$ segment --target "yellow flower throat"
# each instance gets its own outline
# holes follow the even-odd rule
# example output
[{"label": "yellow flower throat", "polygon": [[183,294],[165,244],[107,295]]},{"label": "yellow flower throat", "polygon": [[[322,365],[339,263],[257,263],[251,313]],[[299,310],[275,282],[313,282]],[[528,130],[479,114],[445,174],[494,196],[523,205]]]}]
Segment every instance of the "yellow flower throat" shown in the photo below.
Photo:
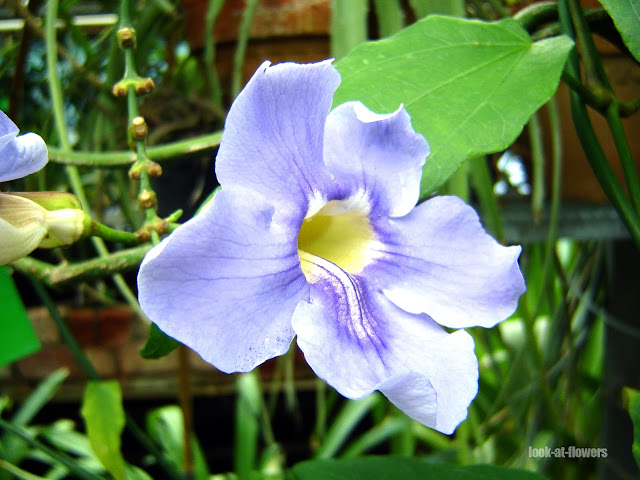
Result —
[{"label": "yellow flower throat", "polygon": [[357,211],[352,211],[338,215],[327,215],[328,209],[334,201],[332,201],[312,216],[303,221],[298,238],[298,249],[304,274],[308,281],[313,282],[313,260],[307,254],[319,257],[336,265],[346,272],[352,274],[359,273],[365,267],[369,260],[368,249],[370,242],[374,239],[373,230],[367,216]]}]

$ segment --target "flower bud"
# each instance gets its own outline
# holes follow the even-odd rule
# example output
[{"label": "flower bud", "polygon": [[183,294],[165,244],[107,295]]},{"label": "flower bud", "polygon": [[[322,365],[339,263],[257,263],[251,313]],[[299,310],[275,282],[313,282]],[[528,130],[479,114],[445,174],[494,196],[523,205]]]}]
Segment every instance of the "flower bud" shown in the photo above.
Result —
[{"label": "flower bud", "polygon": [[39,244],[47,233],[44,208],[33,202],[22,197],[12,195],[0,194],[0,265],[5,265],[31,253]]},{"label": "flower bud", "polygon": [[51,211],[65,209],[74,209],[81,210],[81,204],[79,200],[75,195],[65,192],[46,191],[42,192],[17,192],[5,193],[8,195],[19,196],[28,199],[41,206],[45,209]]},{"label": "flower bud", "polygon": [[81,237],[84,230],[85,215],[79,207],[79,201],[73,195],[61,192],[24,192],[17,194],[0,193],[0,265],[10,263],[29,254],[37,247],[48,248],[70,245]]},{"label": "flower bud", "polygon": [[70,245],[79,239],[83,234],[85,223],[85,216],[83,210],[71,209],[61,209],[63,210],[47,211],[45,215],[45,220],[47,229],[47,233],[40,243],[38,248],[51,248]]}]

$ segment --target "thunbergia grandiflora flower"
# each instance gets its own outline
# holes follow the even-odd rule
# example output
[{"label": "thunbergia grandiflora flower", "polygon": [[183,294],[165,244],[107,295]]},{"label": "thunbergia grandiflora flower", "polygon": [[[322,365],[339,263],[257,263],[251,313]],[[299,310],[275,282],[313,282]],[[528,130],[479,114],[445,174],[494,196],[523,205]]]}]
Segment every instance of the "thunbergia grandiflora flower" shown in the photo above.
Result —
[{"label": "thunbergia grandiflora flower", "polygon": [[402,107],[392,114],[377,115],[358,102],[346,103],[329,112],[340,77],[330,61],[307,65],[285,64],[261,66],[231,107],[217,158],[216,173],[223,188],[208,207],[157,245],[144,259],[138,279],[140,301],[144,311],[162,330],[190,347],[223,372],[245,372],[287,351],[294,336],[313,370],[346,397],[359,398],[379,390],[408,415],[426,425],[449,435],[466,416],[468,406],[477,392],[478,368],[472,337],[462,329],[450,334],[442,328],[490,327],[512,314],[525,287],[517,262],[521,247],[502,247],[483,231],[475,212],[456,197],[436,197],[416,207],[422,168],[430,149],[424,138],[412,129],[409,116]]},{"label": "thunbergia grandiflora flower", "polygon": [[[0,265],[5,265],[31,253],[36,247],[51,247],[69,244],[78,239],[83,229],[83,214],[72,195],[61,192],[27,192],[18,194],[0,193]],[[0,110],[0,182],[5,182],[26,176],[43,168],[49,162],[46,144],[38,134],[30,133],[18,136],[19,128]],[[48,209],[41,205],[57,205]],[[64,208],[59,205],[68,206],[73,208]]]}]

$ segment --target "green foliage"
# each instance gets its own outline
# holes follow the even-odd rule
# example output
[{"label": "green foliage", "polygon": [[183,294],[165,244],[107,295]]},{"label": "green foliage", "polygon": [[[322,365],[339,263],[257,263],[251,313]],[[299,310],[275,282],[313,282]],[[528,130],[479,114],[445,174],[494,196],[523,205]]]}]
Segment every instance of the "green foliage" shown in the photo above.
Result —
[{"label": "green foliage", "polygon": [[546,478],[534,472],[487,465],[476,465],[463,467],[429,462],[416,458],[382,457],[362,457],[362,458],[343,460],[317,460],[302,462],[293,467],[292,471],[297,480],[386,480],[395,478],[405,480],[422,480],[432,478],[442,480],[542,480]]},{"label": "green foliage", "polygon": [[[66,369],[58,369],[50,374],[47,378],[40,383],[37,387],[25,400],[16,412],[11,419],[12,424],[18,427],[28,427],[35,416],[47,403],[51,399],[62,383],[67,377],[69,373]],[[11,463],[18,464],[29,454],[30,449],[26,442],[22,439],[5,431],[0,437],[0,456]],[[11,477],[4,471],[0,471],[0,480],[5,480]],[[3,401],[0,410],[0,414],[6,405]]]},{"label": "green foliage", "polygon": [[160,330],[155,323],[151,323],[148,337],[146,342],[140,353],[141,356],[146,359],[157,359],[167,355],[180,346],[180,343]]},{"label": "green foliage", "polygon": [[510,19],[492,23],[439,16],[431,16],[403,30],[391,38],[360,45],[335,65],[342,75],[342,82],[334,98],[334,106],[353,99],[361,101],[369,108],[380,113],[393,112],[403,103],[411,115],[413,127],[425,136],[432,151],[423,170],[421,193],[424,197],[436,189],[468,158],[505,149],[514,141],[531,115],[554,94],[572,42],[567,37],[557,37],[534,43],[518,23]]},{"label": "green foliage", "polygon": [[627,401],[627,407],[633,423],[634,429],[634,439],[632,447],[632,451],[636,462],[640,468],[640,391],[629,388],[624,388],[623,393]]},{"label": "green foliage", "polygon": [[[178,406],[172,405],[155,409],[147,415],[147,429],[151,437],[162,449],[169,459],[171,461],[180,468],[184,470],[184,421],[182,411]],[[196,438],[192,437],[191,442],[193,454],[193,467],[195,480],[208,480],[210,476],[209,470],[202,450]]]},{"label": "green foliage", "polygon": [[600,0],[600,2],[612,18],[625,44],[637,61],[640,61],[640,8],[636,0]]},{"label": "green foliage", "polygon": [[82,416],[85,422],[90,443],[94,453],[107,470],[118,480],[126,480],[126,466],[120,449],[121,443],[121,434],[125,424],[125,416],[122,404],[122,395],[118,381],[90,381],[87,385],[84,396],[81,411]]},{"label": "green foliage", "polygon": [[238,375],[236,384],[237,390],[237,396],[235,417],[236,427],[234,458],[234,469],[240,480],[248,479],[256,463],[260,430],[260,415],[262,404],[262,394],[258,377],[255,371]]},{"label": "green foliage", "polygon": [[41,346],[24,307],[7,266],[0,266],[0,303],[2,307],[0,311],[0,347],[0,367],[35,352],[39,350]]}]

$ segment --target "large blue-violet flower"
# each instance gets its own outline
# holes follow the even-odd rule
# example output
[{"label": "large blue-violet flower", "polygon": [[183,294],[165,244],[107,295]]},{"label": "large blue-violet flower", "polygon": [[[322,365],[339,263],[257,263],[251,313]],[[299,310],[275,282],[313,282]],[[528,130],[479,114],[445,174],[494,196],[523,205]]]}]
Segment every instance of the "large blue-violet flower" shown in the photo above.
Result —
[{"label": "large blue-violet flower", "polygon": [[163,331],[197,351],[204,359],[224,372],[247,372],[270,358],[286,353],[294,336],[313,370],[346,397],[358,399],[378,389],[410,417],[449,435],[466,416],[468,406],[477,392],[478,368],[472,337],[462,329],[449,333],[442,328],[490,327],[512,314],[525,287],[517,262],[521,247],[502,247],[483,230],[475,212],[457,197],[436,197],[417,206],[422,166],[430,150],[425,139],[414,131],[404,107],[386,116],[373,113],[359,102],[344,103],[330,112],[333,94],[341,79],[330,61],[307,65],[263,63],[233,104],[228,115],[216,163],[216,174],[223,188],[208,207],[161,242],[145,257],[138,276],[139,298],[143,309]]}]

